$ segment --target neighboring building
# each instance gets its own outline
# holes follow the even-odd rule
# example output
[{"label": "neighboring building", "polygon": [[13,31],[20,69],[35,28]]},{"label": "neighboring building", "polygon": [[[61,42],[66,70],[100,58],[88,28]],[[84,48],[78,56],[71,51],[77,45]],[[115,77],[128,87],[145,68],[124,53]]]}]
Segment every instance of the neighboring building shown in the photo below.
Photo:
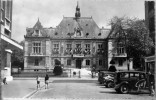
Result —
[{"label": "neighboring building", "polygon": [[[156,15],[156,9],[155,11],[156,7],[155,1],[145,1],[145,20],[147,27],[149,30],[149,35],[152,39],[155,45],[155,39],[156,27],[155,22],[156,24],[156,18],[155,13]],[[145,58],[146,65],[145,69],[147,72],[150,71],[153,73],[154,73],[155,67],[155,48],[152,48],[151,52],[148,56],[148,57]]]},{"label": "neighboring building", "polygon": [[[124,42],[115,42],[115,39],[117,35],[122,34],[114,31],[116,30],[112,31],[111,30],[110,35],[109,33],[107,40],[108,38],[107,42],[108,40],[108,66],[111,66],[111,64],[115,65],[116,69],[120,71],[121,70],[133,70],[133,63],[132,59],[128,60],[127,57],[126,49],[123,43]],[[117,46],[115,49],[114,46]]]},{"label": "neighboring building", "polygon": [[[145,1],[145,22],[147,26],[148,30],[149,28],[149,32],[150,34],[149,35],[152,39],[155,45],[155,34],[156,30],[155,27],[156,27],[155,23],[156,15],[155,17],[156,9],[155,11],[156,8],[155,1]],[[154,48],[150,51],[152,52],[148,55],[151,56],[155,54],[155,48]]]},{"label": "neighboring building", "polygon": [[63,68],[79,68],[77,69],[86,68],[92,68],[94,65],[98,71],[100,69],[107,70],[107,69],[108,64],[107,59],[107,44],[106,39],[109,33],[109,30],[104,28],[100,29],[95,22],[92,17],[81,17],[80,9],[78,5],[77,4],[76,10],[75,17],[63,17],[63,19],[60,23],[56,28],[44,28],[41,24],[39,20],[37,22],[34,26],[33,28],[26,28],[25,43],[24,66],[24,70],[27,71],[37,71],[42,70],[53,69],[55,65],[59,62],[65,67]]},{"label": "neighboring building", "polygon": [[16,42],[14,41],[16,40],[11,39],[12,31],[12,0],[0,0],[0,35],[1,39],[0,44],[1,44],[0,48],[1,56],[1,70],[2,74],[1,72],[2,77],[6,77],[8,81],[9,80],[12,80],[11,73],[11,56],[12,50],[17,49],[23,49],[23,47]]}]

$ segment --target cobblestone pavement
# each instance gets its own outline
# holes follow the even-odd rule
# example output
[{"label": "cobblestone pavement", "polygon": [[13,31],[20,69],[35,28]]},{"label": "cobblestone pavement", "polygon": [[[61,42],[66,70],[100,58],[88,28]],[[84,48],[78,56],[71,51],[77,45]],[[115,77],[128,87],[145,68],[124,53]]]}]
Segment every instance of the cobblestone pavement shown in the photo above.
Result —
[{"label": "cobblestone pavement", "polygon": [[41,87],[41,89],[37,91],[36,88],[36,81],[32,79],[33,80],[15,80],[11,82],[7,85],[3,85],[2,94],[4,98],[4,100],[130,100],[155,100],[155,97],[148,96],[150,95],[148,94],[117,94],[114,90],[114,89],[109,88],[105,88],[105,87],[98,84],[96,79],[79,79],[75,78],[75,79],[71,78],[65,79],[67,78],[56,78],[50,80],[51,82],[49,85],[49,89],[45,89],[44,86],[44,82],[41,82],[42,89]]}]

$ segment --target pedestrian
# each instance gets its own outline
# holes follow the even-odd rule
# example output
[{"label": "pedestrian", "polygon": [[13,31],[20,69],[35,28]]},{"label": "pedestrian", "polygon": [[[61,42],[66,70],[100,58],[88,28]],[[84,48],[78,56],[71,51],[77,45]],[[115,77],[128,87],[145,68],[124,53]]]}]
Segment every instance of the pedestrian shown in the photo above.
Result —
[{"label": "pedestrian", "polygon": [[111,65],[108,70],[108,71],[113,72],[117,71],[116,67],[113,65]]},{"label": "pedestrian", "polygon": [[149,71],[148,75],[149,73],[149,85],[150,95],[153,96],[154,96],[155,93],[154,88],[154,75]]},{"label": "pedestrian", "polygon": [[48,89],[49,78],[48,74],[46,74],[45,79],[45,89]]},{"label": "pedestrian", "polygon": [[40,87],[40,77],[38,75],[36,79],[37,81],[37,89],[41,88]]},{"label": "pedestrian", "polygon": [[6,76],[3,80],[4,85],[7,84]]}]

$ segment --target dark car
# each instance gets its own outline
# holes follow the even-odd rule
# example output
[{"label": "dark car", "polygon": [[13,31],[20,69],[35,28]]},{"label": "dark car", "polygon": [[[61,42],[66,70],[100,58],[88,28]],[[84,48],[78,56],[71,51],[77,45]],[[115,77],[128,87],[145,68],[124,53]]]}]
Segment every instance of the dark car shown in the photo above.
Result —
[{"label": "dark car", "polygon": [[145,72],[137,71],[119,71],[121,72],[116,72],[116,75],[114,80],[115,84],[115,90],[120,93],[128,93],[132,90],[136,90],[137,91],[142,88],[144,89],[148,89],[147,80],[147,74]]},{"label": "dark car", "polygon": [[98,80],[100,83],[101,84],[102,84],[107,87],[109,88],[113,88],[115,84],[114,83],[115,72],[106,71],[102,71],[99,73],[99,76]]}]

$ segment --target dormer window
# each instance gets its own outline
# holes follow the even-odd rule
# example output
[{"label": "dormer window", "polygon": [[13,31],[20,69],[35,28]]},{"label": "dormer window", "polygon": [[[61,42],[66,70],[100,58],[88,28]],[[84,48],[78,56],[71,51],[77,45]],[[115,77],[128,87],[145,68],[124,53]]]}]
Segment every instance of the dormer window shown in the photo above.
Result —
[{"label": "dormer window", "polygon": [[58,35],[57,31],[56,33],[55,31],[55,35]]},{"label": "dormer window", "polygon": [[86,36],[90,35],[88,34],[90,33],[86,33]]},{"label": "dormer window", "polygon": [[38,35],[39,34],[39,30],[35,30],[36,34]]},{"label": "dormer window", "polygon": [[99,33],[98,36],[101,36],[101,33]]}]

